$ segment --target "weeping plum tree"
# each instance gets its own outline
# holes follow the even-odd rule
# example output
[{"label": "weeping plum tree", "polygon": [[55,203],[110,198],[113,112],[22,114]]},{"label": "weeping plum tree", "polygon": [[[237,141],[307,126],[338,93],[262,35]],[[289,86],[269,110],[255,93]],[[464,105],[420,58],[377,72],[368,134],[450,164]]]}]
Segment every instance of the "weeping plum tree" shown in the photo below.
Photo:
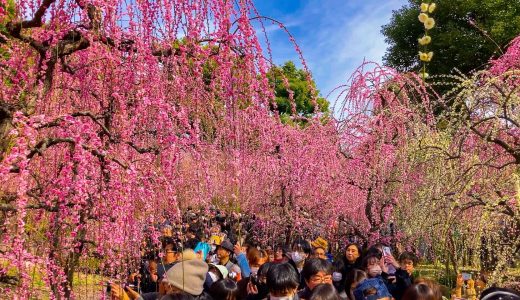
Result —
[{"label": "weeping plum tree", "polygon": [[[128,258],[138,258],[146,228],[164,210],[174,218],[178,212],[175,188],[183,183],[178,171],[178,160],[189,155],[200,156],[205,146],[200,140],[201,122],[218,124],[220,139],[219,150],[227,151],[236,147],[236,136],[241,134],[236,111],[248,107],[259,115],[268,114],[265,108],[272,96],[265,74],[268,68],[249,20],[251,1],[241,1],[237,5],[229,1],[87,1],[1,1],[1,39],[0,133],[1,141],[0,185],[2,232],[2,274],[14,272],[20,280],[18,295],[24,299],[30,295],[30,274],[43,268],[44,279],[54,298],[71,297],[74,272],[85,258],[95,256],[101,262],[95,271],[108,275],[126,272]],[[210,81],[204,81],[203,68],[209,57],[215,62]]]},{"label": "weeping plum tree", "polygon": [[[0,70],[0,212],[2,245],[0,255],[3,275],[13,274],[19,281],[17,292],[23,299],[31,296],[31,273],[41,272],[53,298],[71,298],[73,277],[78,269],[119,277],[139,259],[141,242],[147,237],[156,242],[158,233],[148,228],[164,213],[175,219],[183,205],[216,203],[265,218],[265,239],[286,234],[284,225],[312,234],[330,234],[339,218],[365,243],[383,239],[381,229],[394,220],[402,226],[399,234],[404,238],[421,235],[419,231],[408,231],[404,220],[415,220],[417,210],[407,211],[413,201],[439,199],[438,209],[459,209],[461,217],[470,218],[483,211],[506,215],[515,223],[519,216],[514,184],[518,184],[518,104],[518,46],[514,47],[487,72],[462,81],[454,96],[466,109],[457,112],[461,118],[447,118],[453,131],[438,128],[443,122],[430,112],[429,100],[435,97],[416,76],[385,69],[356,73],[346,90],[344,116],[337,122],[332,119],[322,122],[318,116],[310,116],[305,127],[284,125],[273,111],[275,94],[267,75],[272,66],[264,57],[250,19],[260,20],[251,1],[136,1],[1,1]],[[453,184],[432,183],[427,163],[411,159],[410,153],[419,153],[428,158],[433,153],[447,154],[452,161]],[[446,143],[424,147],[419,138],[441,132]],[[437,195],[456,195],[460,200],[450,207],[451,199]],[[94,256],[97,264],[89,269],[86,263]],[[492,189],[492,182],[510,178]],[[442,236],[442,225],[431,229]],[[440,160],[425,159],[433,164]]]}]

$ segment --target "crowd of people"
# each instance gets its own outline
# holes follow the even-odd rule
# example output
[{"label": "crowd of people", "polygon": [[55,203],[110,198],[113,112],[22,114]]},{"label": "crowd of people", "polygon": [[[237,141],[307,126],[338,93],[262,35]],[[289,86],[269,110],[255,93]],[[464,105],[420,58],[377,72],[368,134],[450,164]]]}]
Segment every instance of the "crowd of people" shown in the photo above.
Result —
[{"label": "crowd of people", "polygon": [[414,271],[418,261],[414,253],[404,251],[398,254],[384,244],[379,243],[363,249],[357,243],[348,243],[335,259],[330,252],[329,242],[322,237],[309,240],[298,238],[288,248],[284,245],[263,245],[243,238],[250,228],[242,222],[239,227],[229,223],[233,218],[217,211],[205,216],[189,210],[181,224],[172,224],[166,220],[159,225],[162,232],[160,250],[147,245],[139,272],[130,273],[126,283],[109,283],[106,289],[112,299],[136,300],[211,300],[259,300],[263,299],[282,300],[300,299],[307,300],[351,300],[394,299],[398,300],[485,299],[507,299],[520,300],[520,294],[514,290],[487,286],[484,275],[474,279],[459,275],[454,289],[449,289],[429,279],[417,277]]}]

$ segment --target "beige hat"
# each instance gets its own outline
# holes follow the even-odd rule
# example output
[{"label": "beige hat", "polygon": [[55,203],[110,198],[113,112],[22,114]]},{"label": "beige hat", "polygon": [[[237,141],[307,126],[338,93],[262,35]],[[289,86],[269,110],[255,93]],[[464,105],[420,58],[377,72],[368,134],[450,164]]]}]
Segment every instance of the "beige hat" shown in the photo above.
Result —
[{"label": "beige hat", "polygon": [[163,281],[170,284],[175,287],[185,292],[194,296],[200,295],[203,291],[203,286],[208,270],[208,264],[200,260],[186,260],[176,264],[168,270],[165,274]]}]

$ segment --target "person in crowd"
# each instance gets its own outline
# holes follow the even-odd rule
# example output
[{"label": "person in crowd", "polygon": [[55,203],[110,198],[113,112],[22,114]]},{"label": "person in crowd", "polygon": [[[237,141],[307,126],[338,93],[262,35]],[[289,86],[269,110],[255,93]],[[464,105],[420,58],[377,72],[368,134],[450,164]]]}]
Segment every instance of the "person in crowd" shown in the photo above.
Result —
[{"label": "person in crowd", "polygon": [[442,296],[443,297],[440,285],[438,284],[434,281],[429,279],[424,278],[420,278],[415,281],[415,284],[423,284],[429,287],[433,293],[433,298],[436,300],[442,300]]},{"label": "person in crowd", "polygon": [[482,292],[480,296],[480,300],[520,300],[520,293],[510,289],[494,287],[491,287],[486,289]]},{"label": "person in crowd", "polygon": [[218,264],[226,267],[229,273],[229,277],[236,278],[241,272],[240,267],[232,261],[233,258],[234,248],[233,244],[228,240],[224,240],[221,244],[217,246],[217,256],[219,260]]},{"label": "person in crowd", "polygon": [[[391,255],[381,258],[377,252],[373,252],[364,257],[362,264],[362,268],[367,274],[368,278],[377,278],[383,281],[387,288],[396,300],[400,300],[403,294],[408,287],[412,285],[413,279],[405,268],[403,270]],[[396,270],[394,280],[389,280],[389,276],[387,272],[387,267],[385,260],[394,264]],[[413,267],[408,266],[408,270],[413,273]],[[410,258],[407,254],[402,258]],[[404,260],[402,265],[406,267],[406,263]]]},{"label": "person in crowd", "polygon": [[313,289],[312,293],[309,298],[309,300],[340,300],[340,297],[337,292],[333,285],[329,284],[319,284]]},{"label": "person in crowd", "polygon": [[371,253],[364,257],[361,267],[363,271],[365,271],[369,279],[370,278],[378,278],[383,279],[384,263],[382,258],[378,256],[379,255],[375,253]]},{"label": "person in crowd", "polygon": [[196,259],[181,261],[170,268],[165,274],[159,285],[159,291],[155,292],[140,294],[130,288],[123,289],[120,285],[115,284],[111,284],[111,293],[112,299],[135,300],[155,300],[160,299],[166,295],[182,292],[186,293],[192,296],[197,300],[212,300],[211,296],[205,292],[203,287],[207,272],[208,272],[208,265],[203,261]]},{"label": "person in crowd", "polygon": [[298,293],[299,299],[309,299],[314,288],[318,285],[323,283],[332,285],[332,279],[333,267],[331,263],[327,260],[319,258],[312,258],[307,260],[302,270],[301,275],[303,277],[305,284],[305,288]]},{"label": "person in crowd", "polygon": [[266,261],[270,262],[273,262],[275,258],[275,251],[271,249],[267,249],[266,252],[268,256],[268,260]]},{"label": "person in crowd", "polygon": [[272,266],[276,263],[267,262],[260,267],[256,276],[250,276],[247,285],[247,293],[246,300],[258,300],[267,298],[269,291],[267,285],[267,274],[271,266]]},{"label": "person in crowd", "polygon": [[[399,260],[397,264],[395,264],[396,267],[402,270],[406,271],[413,281],[413,274],[415,266],[417,263],[417,258],[413,253],[409,252],[404,252],[399,255]],[[390,263],[395,263],[391,259]],[[391,255],[390,258],[392,258]]]},{"label": "person in crowd", "polygon": [[194,300],[195,298],[191,295],[187,293],[172,293],[174,294],[165,295],[158,300]]},{"label": "person in crowd", "polygon": [[287,254],[290,258],[289,257],[288,263],[292,265],[296,269],[297,273],[300,278],[300,282],[299,289],[305,288],[305,283],[303,277],[301,276],[301,272],[305,263],[306,259],[310,256],[311,252],[311,246],[308,241],[301,239],[297,239],[293,244],[290,252],[287,252]]},{"label": "person in crowd", "polygon": [[269,258],[267,252],[264,250],[258,250],[258,249],[254,247],[250,247],[248,251],[247,252],[247,261],[249,266],[250,272],[250,274],[248,274],[244,272],[243,273],[243,277],[247,277],[251,274],[257,274],[258,271],[261,266],[268,261]]},{"label": "person in crowd", "polygon": [[278,263],[272,265],[267,272],[267,276],[266,280],[269,291],[269,295],[268,299],[277,300],[288,300],[297,299],[297,291],[299,284],[299,277],[297,272],[291,264],[287,263]]},{"label": "person in crowd", "polygon": [[355,288],[353,293],[356,300],[391,300],[392,296],[386,287],[385,283],[380,278],[376,277],[374,278],[368,278],[360,282]]},{"label": "person in crowd", "polygon": [[345,290],[345,284],[344,286],[346,275],[353,269],[361,269],[362,254],[361,247],[355,243],[351,243],[346,245],[345,251],[339,259],[335,261],[335,268],[337,272],[341,274],[341,279],[338,275],[336,280],[334,285],[340,294],[342,292]]},{"label": "person in crowd", "polygon": [[291,250],[288,254],[290,257],[290,261],[299,273],[301,272],[305,263],[305,261],[310,255],[312,250],[310,245],[308,241],[301,239],[297,239],[293,244],[291,248]]},{"label": "person in crowd", "polygon": [[176,243],[174,239],[170,238],[166,238],[163,242],[163,256],[160,262],[158,263],[157,272],[158,279],[161,280],[169,269],[174,266],[178,259],[178,252],[179,250],[178,243]]},{"label": "person in crowd", "polygon": [[130,282],[139,287],[141,293],[155,292],[158,291],[158,273],[157,275],[158,265],[156,260],[150,259],[147,264],[146,268],[139,274],[131,274],[135,276],[130,276]]},{"label": "person in crowd", "polygon": [[219,281],[219,280],[228,278],[228,272],[227,268],[221,265],[209,264],[209,269],[204,283],[204,287],[206,290],[210,290],[209,289],[213,283]]},{"label": "person in crowd", "polygon": [[187,248],[183,250],[182,253],[178,255],[178,260],[182,260],[183,261],[187,260],[198,259],[198,257],[194,251],[194,250],[190,248]]},{"label": "person in crowd", "polygon": [[211,251],[211,246],[207,243],[203,241],[202,241],[198,243],[194,249],[194,251],[201,260],[206,261]]},{"label": "person in crowd", "polygon": [[313,257],[315,258],[328,259],[327,255],[328,247],[328,241],[322,238],[323,237],[318,237],[318,238],[311,243],[311,244],[313,248]]},{"label": "person in crowd", "polygon": [[[196,299],[206,299],[211,298],[203,291],[203,286],[208,270],[208,266],[205,262],[195,259],[179,262],[167,271],[164,278],[161,283],[162,288],[159,294],[164,295],[179,292],[184,292],[190,294]],[[148,298],[142,297],[145,300]]]},{"label": "person in crowd", "polygon": [[[384,260],[385,262],[393,265],[396,270],[394,275],[396,280],[392,283],[389,283],[389,289],[396,300],[400,300],[402,297],[404,292],[413,284],[414,280],[413,276],[414,268],[417,262],[417,258],[413,253],[409,252],[403,252],[399,257],[399,262],[396,261],[394,257],[390,254],[385,255]],[[385,267],[385,263],[381,266]]]},{"label": "person in crowd", "polygon": [[271,261],[278,263],[282,262],[286,262],[288,260],[287,255],[288,250],[287,252],[282,246],[277,246],[276,248],[275,246],[274,259]]},{"label": "person in crowd", "polygon": [[240,299],[238,296],[238,288],[237,283],[233,280],[228,278],[224,279],[221,279],[214,283],[209,290],[209,293],[214,300],[236,300]]},{"label": "person in crowd", "polygon": [[407,289],[403,295],[402,300],[437,300],[433,291],[429,286],[423,283],[416,283],[418,284],[414,284]]},{"label": "person in crowd", "polygon": [[343,290],[344,295],[339,294],[341,298],[344,299],[355,300],[354,293],[353,293],[355,289],[359,283],[367,278],[367,274],[363,271],[359,269],[352,269],[348,272],[346,276],[345,283],[345,287],[344,292]]}]

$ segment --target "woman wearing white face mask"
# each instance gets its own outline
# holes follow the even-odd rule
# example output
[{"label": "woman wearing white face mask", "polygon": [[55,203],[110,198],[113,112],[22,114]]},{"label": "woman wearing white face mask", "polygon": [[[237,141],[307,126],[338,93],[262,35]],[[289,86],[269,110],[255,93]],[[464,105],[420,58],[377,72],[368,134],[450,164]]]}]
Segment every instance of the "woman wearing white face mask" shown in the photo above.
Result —
[{"label": "woman wearing white face mask", "polygon": [[[377,253],[373,253],[367,255],[362,262],[362,269],[366,272],[368,279],[372,278],[380,280],[384,285],[389,292],[395,297],[398,292],[399,287],[394,283],[391,282],[388,277],[388,270],[386,266],[384,258]],[[398,297],[397,300],[401,300]]]},{"label": "woman wearing white face mask", "polygon": [[387,274],[383,274],[383,271],[386,271],[385,268],[384,260],[376,255],[374,254],[368,254],[363,260],[362,264],[362,268],[367,274],[369,278],[381,277]]},{"label": "woman wearing white face mask", "polygon": [[305,283],[303,279],[300,274],[306,261],[310,254],[312,249],[310,244],[307,240],[299,239],[294,242],[288,255],[290,259],[289,259],[288,263],[292,265],[295,269],[300,277],[300,284],[298,289],[302,289],[305,288]]}]

